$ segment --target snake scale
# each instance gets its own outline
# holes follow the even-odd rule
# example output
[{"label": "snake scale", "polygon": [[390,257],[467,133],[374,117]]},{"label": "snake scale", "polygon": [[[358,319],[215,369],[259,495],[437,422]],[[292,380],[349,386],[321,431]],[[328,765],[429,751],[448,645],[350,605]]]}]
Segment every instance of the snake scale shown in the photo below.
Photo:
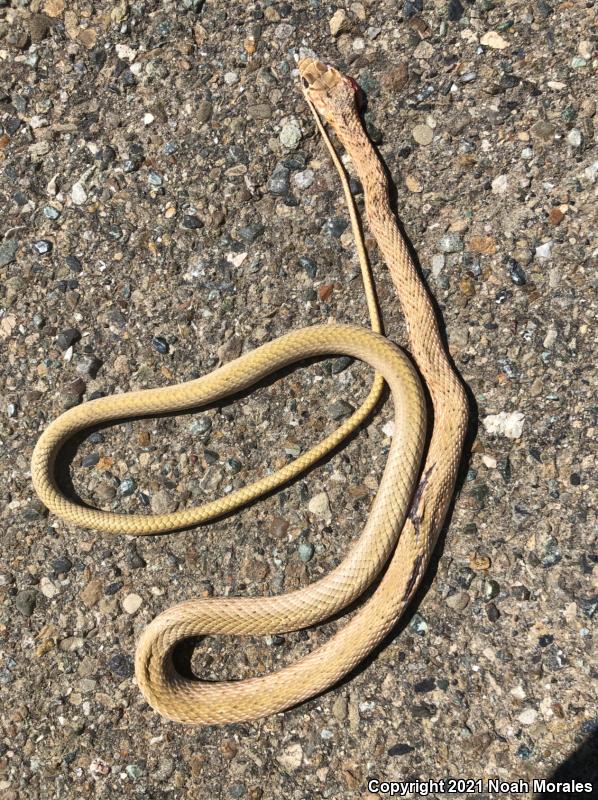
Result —
[{"label": "snake scale", "polygon": [[[330,687],[354,668],[391,630],[414,594],[425,571],[450,504],[463,447],[468,415],[465,393],[444,348],[430,297],[421,281],[391,209],[385,171],[362,126],[356,82],[311,57],[298,63],[302,89],[341,176],[358,249],[373,330],[334,323],[295,330],[246,354],[200,378],[182,384],[100,398],[69,409],[48,426],[39,439],[32,454],[32,480],[39,497],[52,512],[70,523],[111,533],[146,535],[177,530],[222,516],[284,484],[326,455],[362,423],[376,404],[386,381],[394,403],[395,432],[379,488],[363,531],[339,566],[320,580],[291,593],[266,597],[200,598],[181,603],[160,614],[143,632],[136,650],[135,671],[137,682],[148,703],[166,718],[189,724],[216,724],[250,720],[287,709]],[[76,433],[100,423],[201,407],[247,389],[275,371],[310,357],[343,354],[365,361],[376,370],[370,394],[362,406],[330,436],[278,472],[202,506],[159,515],[124,515],[78,505],[63,494],[55,478],[55,462],[65,442]],[[175,646],[186,638],[213,634],[246,635],[276,634],[303,628],[327,619],[360,597],[375,579],[379,584],[348,622],[322,646],[277,672],[246,680],[213,683],[186,677],[176,671],[172,656]],[[325,129],[325,123],[333,129],[363,185],[367,220],[394,282],[408,328],[410,349],[418,370],[402,351],[382,335],[371,276],[346,176]],[[433,423],[423,466],[422,461],[426,439],[426,407],[421,381],[427,386],[433,412]]]}]

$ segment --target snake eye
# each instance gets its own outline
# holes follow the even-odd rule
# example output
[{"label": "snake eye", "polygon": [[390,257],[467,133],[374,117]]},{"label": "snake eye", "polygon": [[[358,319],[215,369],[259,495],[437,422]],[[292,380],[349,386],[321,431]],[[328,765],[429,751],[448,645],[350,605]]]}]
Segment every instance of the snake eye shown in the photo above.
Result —
[{"label": "snake eye", "polygon": [[301,80],[304,88],[309,88],[309,83],[307,79],[303,77]]}]

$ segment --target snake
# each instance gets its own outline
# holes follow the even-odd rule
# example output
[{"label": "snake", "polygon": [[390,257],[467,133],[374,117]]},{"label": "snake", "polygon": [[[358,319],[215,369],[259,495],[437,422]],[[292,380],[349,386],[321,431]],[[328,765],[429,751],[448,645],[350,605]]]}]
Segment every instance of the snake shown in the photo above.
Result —
[{"label": "snake", "polygon": [[[141,633],[135,653],[135,680],[147,703],[166,719],[190,725],[212,725],[249,721],[289,709],[332,688],[378,647],[397,624],[421,583],[452,501],[468,423],[467,395],[443,342],[434,305],[390,204],[388,176],[362,122],[362,91],[354,79],[311,56],[298,62],[299,85],[340,176],[357,248],[370,318],[370,328],[331,322],[293,330],[246,353],[203,376],[184,383],[97,398],[66,410],[43,431],[32,452],[31,481],[44,506],[68,523],[106,533],[142,536],[183,530],[226,515],[288,483],[329,454],[362,425],[378,405],[387,384],[394,408],[394,429],[384,470],[363,531],[351,545],[339,565],[321,578],[291,592],[268,596],[203,597],[178,603],[157,616]],[[370,391],[363,404],[331,434],[279,470],[202,505],[160,514],[126,514],[97,509],[66,495],[56,477],[57,461],[66,442],[78,433],[100,424],[206,407],[249,389],[274,373],[310,358],[343,355],[365,362],[375,371]],[[183,640],[219,635],[246,636],[273,635],[316,626],[361,600],[356,610],[325,642],[297,660],[273,672],[242,680],[210,681],[176,670],[174,652]],[[336,149],[341,144],[363,188],[366,220],[394,284],[406,324],[410,355],[383,335],[371,269],[347,172]]]}]

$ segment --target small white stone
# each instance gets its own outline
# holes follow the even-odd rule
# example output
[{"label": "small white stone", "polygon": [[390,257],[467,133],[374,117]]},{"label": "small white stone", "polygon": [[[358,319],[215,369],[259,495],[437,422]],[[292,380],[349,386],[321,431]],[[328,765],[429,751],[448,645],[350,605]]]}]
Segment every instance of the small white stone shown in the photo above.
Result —
[{"label": "small white stone", "polygon": [[575,148],[579,148],[583,142],[582,135],[580,129],[574,128],[568,133],[567,140],[570,145]]},{"label": "small white stone", "polygon": [[509,43],[495,31],[489,31],[481,37],[480,42],[483,45],[489,47],[493,49],[504,49],[508,47]]},{"label": "small white stone", "polygon": [[428,126],[423,124],[415,126],[412,130],[412,135],[415,141],[419,144],[425,146],[429,145],[432,141],[434,135],[432,129]]},{"label": "small white stone", "polygon": [[40,590],[44,596],[50,599],[54,597],[58,594],[59,590],[48,577],[43,577],[40,581]]},{"label": "small white stone", "polygon": [[291,150],[296,148],[300,143],[302,136],[301,127],[298,119],[294,117],[290,117],[283,126],[279,136],[280,140],[284,147]]},{"label": "small white stone", "polygon": [[84,204],[87,200],[87,194],[85,188],[81,182],[76,182],[73,186],[71,192],[71,199],[75,205],[80,205]]},{"label": "small white stone", "polygon": [[497,463],[496,459],[492,457],[487,455],[483,455],[482,457],[482,461],[486,467],[490,469],[494,469],[497,467]]},{"label": "small white stone", "polygon": [[122,604],[123,609],[127,614],[132,615],[136,613],[139,609],[143,603],[143,600],[138,594],[132,593],[129,594],[123,599]]},{"label": "small white stone", "polygon": [[508,438],[517,439],[521,437],[523,430],[524,414],[519,411],[509,413],[504,411],[494,415],[489,415],[482,420],[482,422],[488,433],[498,435],[503,435]]},{"label": "small white stone", "polygon": [[224,82],[228,85],[233,85],[237,83],[239,79],[238,73],[231,71],[224,74]]},{"label": "small white stone", "polygon": [[331,510],[328,496],[326,492],[322,492],[312,497],[308,504],[308,510],[316,516],[326,519],[331,519]]},{"label": "small white stone", "polygon": [[553,242],[552,240],[543,244],[535,249],[535,254],[536,258],[543,260],[551,258],[551,251],[553,246]]},{"label": "small white stone", "polygon": [[143,115],[143,121],[146,126],[150,125],[154,122],[155,118],[153,114],[152,114],[148,112]]},{"label": "small white stone", "polygon": [[116,53],[121,60],[133,61],[136,56],[136,52],[133,48],[126,44],[116,44],[115,49]]},{"label": "small white stone", "polygon": [[518,719],[522,724],[527,725],[532,725],[536,720],[538,716],[538,712],[532,708],[526,708],[520,715],[519,713]]},{"label": "small white stone", "polygon": [[352,45],[353,51],[357,53],[362,53],[365,49],[365,42],[362,37],[358,37],[353,40]]},{"label": "small white stone", "polygon": [[295,743],[288,746],[277,758],[277,760],[284,769],[288,771],[294,771],[300,768],[303,761],[303,751],[301,746],[299,743]]},{"label": "small white stone", "polygon": [[434,277],[438,277],[443,269],[445,265],[445,258],[443,254],[436,254],[432,257],[431,266],[432,273]]},{"label": "small white stone", "polygon": [[32,129],[37,129],[48,126],[48,119],[45,117],[39,115],[35,115],[29,119],[29,124]]},{"label": "small white stone", "polygon": [[240,267],[246,259],[248,255],[248,252],[236,253],[231,252],[226,255],[226,260],[234,266],[236,267]]},{"label": "small white stone", "polygon": [[522,700],[526,698],[526,693],[522,686],[518,685],[511,690],[510,694],[517,699]]},{"label": "small white stone", "polygon": [[394,420],[390,420],[382,427],[382,431],[387,437],[392,438],[395,433],[395,425]]},{"label": "small white stone", "polygon": [[584,171],[585,176],[593,183],[598,177],[598,160],[587,167]]},{"label": "small white stone", "polygon": [[508,189],[508,177],[505,173],[496,177],[492,182],[492,192],[495,194],[505,194]]},{"label": "small white stone", "polygon": [[294,174],[293,181],[297,186],[298,188],[303,190],[309,188],[313,183],[315,178],[313,170],[308,169],[301,171]]}]

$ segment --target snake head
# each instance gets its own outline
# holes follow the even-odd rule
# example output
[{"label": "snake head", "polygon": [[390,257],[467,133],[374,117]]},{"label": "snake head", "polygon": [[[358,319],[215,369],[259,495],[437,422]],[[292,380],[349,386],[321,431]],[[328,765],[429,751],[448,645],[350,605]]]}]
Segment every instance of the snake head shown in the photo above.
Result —
[{"label": "snake head", "polygon": [[344,75],[334,68],[323,63],[314,58],[305,58],[300,61],[298,65],[303,92],[323,119],[332,125],[348,111],[354,111],[363,105],[364,97],[362,90],[354,79]]}]

